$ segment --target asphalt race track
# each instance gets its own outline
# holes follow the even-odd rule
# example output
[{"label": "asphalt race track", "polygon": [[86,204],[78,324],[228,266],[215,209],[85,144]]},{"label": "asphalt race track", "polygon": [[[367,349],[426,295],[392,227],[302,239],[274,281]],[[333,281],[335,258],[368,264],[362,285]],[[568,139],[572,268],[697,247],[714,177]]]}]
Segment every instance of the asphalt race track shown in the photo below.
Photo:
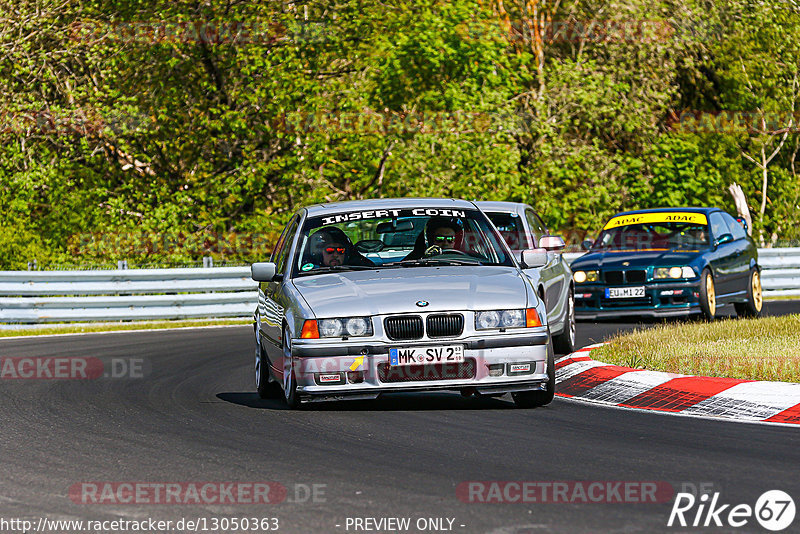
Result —
[{"label": "asphalt race track", "polygon": [[[108,370],[112,361],[141,363],[143,378],[80,380],[0,380],[0,519],[18,518],[83,519],[279,518],[279,533],[377,532],[374,523],[355,523],[355,518],[411,518],[409,532],[447,531],[449,523],[417,530],[419,518],[450,518],[453,532],[533,533],[538,532],[764,532],[753,517],[743,528],[666,528],[675,495],[671,492],[658,503],[618,502],[581,502],[580,496],[570,495],[569,502],[473,503],[463,489],[471,481],[526,481],[547,484],[575,481],[594,482],[653,482],[676,491],[700,487],[720,493],[719,504],[754,504],[765,490],[783,489],[800,505],[800,429],[781,426],[727,422],[607,408],[557,398],[548,408],[516,410],[509,398],[476,400],[449,393],[387,396],[377,401],[323,405],[309,411],[287,411],[280,402],[260,401],[252,389],[253,334],[249,327],[0,340],[0,357],[81,357],[102,359]],[[69,498],[69,488],[81,482],[181,483],[277,481],[288,489],[288,498],[280,504],[77,504]],[[577,324],[582,346],[636,324]],[[798,301],[766,304],[768,314],[797,312]],[[800,530],[800,517],[786,532]],[[316,499],[305,490],[317,484]],[[685,517],[694,521],[696,506]]]}]

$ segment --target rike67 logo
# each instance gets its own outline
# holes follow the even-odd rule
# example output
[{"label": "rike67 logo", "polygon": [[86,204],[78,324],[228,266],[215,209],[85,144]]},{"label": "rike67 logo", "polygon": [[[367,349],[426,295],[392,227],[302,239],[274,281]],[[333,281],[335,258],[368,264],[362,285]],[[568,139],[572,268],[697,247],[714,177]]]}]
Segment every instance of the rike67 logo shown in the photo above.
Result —
[{"label": "rike67 logo", "polygon": [[782,531],[791,525],[794,520],[796,512],[795,504],[791,496],[780,490],[770,490],[761,495],[757,500],[754,507],[747,504],[724,504],[720,502],[720,493],[716,492],[711,495],[703,494],[696,498],[692,493],[678,493],[670,514],[667,526],[694,527],[721,527],[725,526],[737,528],[747,526],[753,518],[764,528],[771,531]]}]

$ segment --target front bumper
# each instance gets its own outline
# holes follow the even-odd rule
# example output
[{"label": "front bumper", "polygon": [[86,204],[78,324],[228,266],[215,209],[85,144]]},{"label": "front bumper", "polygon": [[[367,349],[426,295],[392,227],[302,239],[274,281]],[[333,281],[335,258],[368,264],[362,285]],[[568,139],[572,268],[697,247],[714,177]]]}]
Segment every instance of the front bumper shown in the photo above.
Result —
[{"label": "front bumper", "polygon": [[[575,285],[575,319],[584,320],[623,317],[665,317],[684,316],[700,312],[699,296],[700,280],[670,282],[668,281],[651,282],[643,284],[626,284],[614,285],[591,283]],[[641,298],[606,298],[606,288],[639,287],[645,285],[645,296]]]},{"label": "front bumper", "polygon": [[[292,346],[292,357],[298,393],[308,401],[373,398],[384,392],[452,390],[479,395],[497,395],[509,392],[546,389],[547,378],[547,355],[548,333],[545,327],[527,329],[519,332],[465,337],[457,339],[424,339],[408,342],[395,342],[388,340],[359,340],[355,337],[348,340],[316,340],[294,339]],[[447,345],[463,345],[465,364],[448,363],[435,365],[389,366],[389,349],[417,346],[435,347]],[[528,364],[528,369],[521,372],[511,365],[524,367]],[[322,383],[323,377],[334,383]]]}]

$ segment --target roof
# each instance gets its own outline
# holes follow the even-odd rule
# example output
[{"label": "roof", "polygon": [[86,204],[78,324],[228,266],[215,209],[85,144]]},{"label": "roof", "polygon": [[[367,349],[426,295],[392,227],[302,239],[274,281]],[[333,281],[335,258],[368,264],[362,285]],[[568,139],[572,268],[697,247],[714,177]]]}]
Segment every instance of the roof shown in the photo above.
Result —
[{"label": "roof", "polygon": [[482,210],[493,212],[516,213],[524,212],[525,208],[531,207],[527,204],[515,202],[495,201],[478,201],[474,203]]},{"label": "roof", "polygon": [[472,202],[458,199],[428,198],[385,198],[383,199],[370,199],[310,205],[306,207],[310,217],[350,211],[382,209],[399,209],[412,207],[433,208],[445,208],[476,209]]}]

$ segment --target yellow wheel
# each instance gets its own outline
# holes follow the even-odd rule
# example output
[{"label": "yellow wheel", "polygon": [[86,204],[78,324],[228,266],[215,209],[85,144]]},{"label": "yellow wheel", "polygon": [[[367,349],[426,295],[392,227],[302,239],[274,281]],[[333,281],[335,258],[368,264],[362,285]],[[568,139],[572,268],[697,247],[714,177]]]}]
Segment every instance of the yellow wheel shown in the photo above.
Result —
[{"label": "yellow wheel", "polygon": [[737,314],[742,317],[755,317],[760,315],[763,307],[763,294],[760,275],[760,272],[755,268],[750,271],[747,288],[747,301],[734,304]]},{"label": "yellow wheel", "polygon": [[751,284],[751,288],[753,299],[754,308],[755,308],[757,312],[761,312],[763,305],[763,299],[761,281],[759,272],[754,269]]},{"label": "yellow wheel", "polygon": [[709,320],[713,320],[716,312],[716,297],[714,280],[711,271],[708,269],[704,269],[701,277],[700,296],[700,306],[704,316]]}]

